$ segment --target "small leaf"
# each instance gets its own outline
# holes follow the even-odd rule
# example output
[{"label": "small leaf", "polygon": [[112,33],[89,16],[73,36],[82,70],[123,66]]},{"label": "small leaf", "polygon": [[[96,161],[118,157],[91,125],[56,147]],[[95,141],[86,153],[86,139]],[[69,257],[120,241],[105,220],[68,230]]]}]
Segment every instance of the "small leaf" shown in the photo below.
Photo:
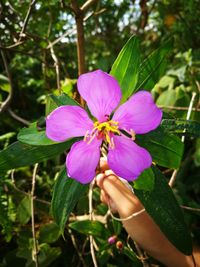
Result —
[{"label": "small leaf", "polygon": [[158,98],[156,102],[157,105],[160,106],[164,105],[165,106],[173,106],[175,103],[177,99],[177,95],[175,90],[171,89],[167,90],[163,92],[162,93]]},{"label": "small leaf", "polygon": [[54,95],[50,95],[50,96],[57,105],[57,106],[68,105],[79,105],[78,102],[77,102],[73,99],[67,95],[65,94],[63,94],[59,96]]},{"label": "small leaf", "polygon": [[132,36],[125,45],[120,52],[112,67],[110,74],[115,77],[118,81],[120,85],[122,92],[122,99],[121,101],[122,103],[126,101],[128,97],[130,97],[134,90],[138,80],[138,72],[140,61],[139,41],[137,37],[136,36]]},{"label": "small leaf", "polygon": [[[49,245],[45,243],[41,244],[40,243],[39,250],[38,259],[39,263],[38,265],[43,267],[47,267],[52,265],[50,264],[54,262],[53,261],[59,257],[62,252],[60,247],[52,247]],[[35,262],[34,265],[31,265],[32,266],[35,266]],[[30,265],[28,265],[28,263],[27,266],[31,266]]]},{"label": "small leaf", "polygon": [[159,165],[162,166],[170,168],[178,168],[180,164],[182,157],[184,145],[178,137],[165,131],[165,130],[160,127],[155,130],[144,135],[140,135],[136,136],[136,142],[141,146],[147,149],[150,153],[152,157],[154,162]]},{"label": "small leaf", "polygon": [[39,239],[40,243],[52,243],[56,241],[57,241],[60,236],[61,235],[60,230],[57,224],[53,223],[49,223],[49,224],[42,225],[42,227],[40,229],[40,237]]},{"label": "small leaf", "polygon": [[47,94],[46,99],[45,112],[45,116],[46,116],[52,112],[52,111],[58,107],[58,106],[49,94],[48,96]]},{"label": "small leaf", "polygon": [[[134,91],[138,91],[140,89],[145,88],[145,90],[151,90],[153,86],[157,83],[160,77],[162,76],[160,72],[163,72],[164,66],[161,66],[165,63],[164,61],[172,48],[173,44],[172,40],[169,40],[161,46],[146,58],[141,64],[139,68],[139,75],[138,82],[136,86]],[[148,80],[152,80],[152,83],[147,85]]]},{"label": "small leaf", "polygon": [[31,216],[31,200],[29,196],[25,196],[22,200],[18,206],[17,211],[17,218],[19,222],[23,225],[27,223],[30,220]]},{"label": "small leaf", "polygon": [[53,216],[61,231],[63,233],[65,225],[66,222],[70,214],[74,208],[76,204],[87,188],[87,186],[80,183],[66,176],[66,169],[63,169],[60,173],[57,179],[54,187],[52,200],[51,204],[52,212]]},{"label": "small leaf", "polygon": [[155,180],[154,174],[151,168],[147,168],[149,169],[144,170],[140,176],[134,181],[133,185],[135,189],[144,190],[150,191],[153,190],[154,186],[154,182]]},{"label": "small leaf", "polygon": [[30,125],[32,126],[28,128],[24,128],[20,130],[17,136],[17,139],[21,142],[29,145],[38,146],[45,146],[55,144],[59,144],[47,138],[45,131],[38,131],[35,124],[34,125]]},{"label": "small leaf", "polygon": [[144,206],[149,215],[150,215],[161,230],[177,249],[184,253],[184,254],[189,255],[192,253],[192,245],[191,238],[186,225],[184,219],[182,211],[177,202],[171,189],[168,184],[166,179],[160,171],[155,167],[153,167],[153,171],[155,176],[155,185],[152,191],[139,190],[135,189],[134,191],[136,195],[140,200]]},{"label": "small leaf", "polygon": [[69,224],[68,226],[74,230],[78,231],[78,232],[86,235],[90,235],[102,238],[103,239],[107,239],[110,235],[109,231],[105,228],[104,224],[103,224],[98,221],[95,221],[85,220],[83,221],[77,221]]},{"label": "small leaf", "polygon": [[121,222],[117,221],[113,219],[112,220],[112,225],[114,232],[114,233],[116,236],[120,234],[122,229],[122,225]]}]

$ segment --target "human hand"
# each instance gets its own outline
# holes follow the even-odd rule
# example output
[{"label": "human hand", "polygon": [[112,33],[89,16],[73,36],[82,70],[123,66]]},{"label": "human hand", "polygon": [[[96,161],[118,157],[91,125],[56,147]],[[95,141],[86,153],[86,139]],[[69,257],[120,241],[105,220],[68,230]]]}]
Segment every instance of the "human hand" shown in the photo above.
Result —
[{"label": "human hand", "polygon": [[132,188],[126,180],[122,179],[121,179],[112,172],[109,168],[107,163],[106,158],[101,158],[100,163],[100,170],[101,172],[97,175],[96,180],[97,185],[100,187],[101,191],[101,201],[106,204],[110,207],[112,212],[118,212],[122,218],[130,216],[131,214],[140,210],[144,208],[138,199],[133,193]]},{"label": "human hand", "polygon": [[190,267],[194,266],[193,261],[191,256],[187,256],[183,254],[174,247],[164,235],[146,211],[138,214],[138,215],[127,220],[126,218],[131,216],[134,213],[136,213],[144,208],[138,198],[134,195],[127,182],[123,181],[110,170],[109,169],[107,162],[105,158],[101,158],[100,163],[100,173],[97,175],[96,180],[97,185],[101,188],[101,198],[102,202],[107,203],[113,212],[118,212],[123,222],[124,227],[130,236],[150,255],[164,264],[169,267]]}]

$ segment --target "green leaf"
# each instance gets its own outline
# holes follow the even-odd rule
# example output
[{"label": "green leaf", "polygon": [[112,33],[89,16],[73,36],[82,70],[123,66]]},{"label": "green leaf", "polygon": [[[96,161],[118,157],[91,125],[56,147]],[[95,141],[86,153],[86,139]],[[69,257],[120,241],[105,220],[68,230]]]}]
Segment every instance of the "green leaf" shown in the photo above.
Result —
[{"label": "green leaf", "polygon": [[181,119],[163,119],[161,124],[163,128],[167,129],[169,131],[174,133],[178,133],[182,135],[187,135],[195,137],[200,138],[200,123],[196,121],[187,120]]},{"label": "green leaf", "polygon": [[182,211],[177,202],[171,189],[168,184],[166,179],[160,171],[155,167],[153,167],[153,171],[155,176],[155,185],[153,191],[138,190],[136,189],[134,190],[136,195],[140,200],[143,204],[146,210],[165,235],[172,243],[175,247],[186,255],[190,255],[192,252],[192,244],[189,232],[185,223]]},{"label": "green leaf", "polygon": [[87,188],[87,186],[80,183],[75,180],[68,177],[67,177],[66,173],[66,169],[63,169],[60,173],[57,179],[54,187],[52,200],[51,205],[52,213],[56,223],[57,223],[62,233],[63,233],[65,225],[66,222],[70,214],[74,208],[76,204]]},{"label": "green leaf", "polygon": [[[39,252],[38,256],[39,266],[46,267],[50,266],[52,262],[59,257],[62,252],[60,247],[50,247],[50,245],[43,243],[44,244],[40,244],[39,248]],[[35,266],[35,261],[34,264],[33,266]]]},{"label": "green leaf", "polygon": [[153,190],[154,186],[154,182],[155,180],[154,174],[151,168],[147,168],[149,169],[144,170],[140,176],[134,181],[133,185],[135,189],[144,190],[150,191]]},{"label": "green leaf", "polygon": [[67,95],[65,94],[61,94],[60,96],[52,95],[50,95],[50,96],[57,105],[57,106],[68,105],[78,105],[80,104],[73,99]]},{"label": "green leaf", "polygon": [[130,260],[131,258],[131,260],[134,265],[132,266],[137,267],[141,267],[143,266],[142,262],[138,259],[138,256],[134,253],[135,252],[126,246],[125,245],[121,252],[122,253],[128,257]]},{"label": "green leaf", "polygon": [[138,80],[138,72],[140,61],[139,41],[137,37],[136,36],[132,36],[125,45],[120,52],[112,67],[110,74],[115,77],[118,81],[120,85],[122,92],[122,99],[121,101],[122,103],[126,101],[128,97],[130,97],[132,93],[133,93]]},{"label": "green leaf", "polygon": [[162,166],[170,168],[178,168],[180,164],[182,157],[184,145],[178,137],[165,131],[165,130],[160,127],[155,130],[144,135],[138,135],[136,138],[136,142],[141,146],[147,149],[150,153],[152,157],[154,162],[159,165]]},{"label": "green leaf", "polygon": [[102,238],[103,239],[107,239],[110,235],[109,231],[105,228],[104,224],[103,224],[98,221],[95,221],[85,220],[83,221],[76,221],[72,223],[68,224],[70,225],[68,226],[74,230],[78,231],[78,232],[86,235],[90,235]]},{"label": "green leaf", "polygon": [[113,231],[115,235],[119,235],[120,234],[122,229],[122,225],[121,222],[117,221],[113,219],[112,218],[112,223]]},{"label": "green leaf", "polygon": [[49,223],[49,224],[42,225],[42,227],[40,229],[40,237],[39,239],[40,243],[52,243],[57,241],[60,236],[61,235],[60,230],[57,224],[53,223]]},{"label": "green leaf", "polygon": [[17,218],[19,222],[23,225],[27,223],[30,220],[31,216],[31,200],[30,196],[25,196],[22,200],[18,206],[17,211]]},{"label": "green leaf", "polygon": [[52,98],[51,95],[47,95],[46,98],[45,112],[45,116],[46,116],[52,112],[52,111],[58,107],[58,106]]},{"label": "green leaf", "polygon": [[160,106],[173,106],[175,103],[177,99],[177,95],[175,90],[171,89],[167,90],[161,93],[161,94],[158,98],[156,102],[157,105]]},{"label": "green leaf", "polygon": [[0,169],[1,171],[5,171],[16,168],[24,166],[30,165],[52,158],[61,153],[64,151],[69,149],[76,139],[72,139],[66,142],[47,146],[32,146],[18,142],[13,143],[4,150],[0,151]]},{"label": "green leaf", "polygon": [[28,128],[25,128],[21,129],[17,136],[18,141],[22,142],[23,143],[35,146],[45,146],[55,144],[59,144],[47,138],[45,131],[38,131],[35,124]]},{"label": "green leaf", "polygon": [[[161,76],[160,70],[163,70],[163,65],[166,63],[164,61],[172,48],[173,44],[172,40],[169,40],[157,49],[146,58],[141,64],[139,68],[139,75],[138,82],[136,86],[134,91],[138,91],[140,89],[145,87],[146,90],[151,90],[153,85],[154,86],[158,81]],[[152,79],[152,84],[151,86],[149,83],[147,87],[147,82]]]}]

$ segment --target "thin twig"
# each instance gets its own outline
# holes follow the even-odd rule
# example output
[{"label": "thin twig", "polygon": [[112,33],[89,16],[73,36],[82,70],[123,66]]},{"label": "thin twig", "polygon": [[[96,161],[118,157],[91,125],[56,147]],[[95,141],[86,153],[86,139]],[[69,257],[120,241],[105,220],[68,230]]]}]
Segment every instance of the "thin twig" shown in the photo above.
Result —
[{"label": "thin twig", "polygon": [[200,94],[200,83],[196,80],[195,82],[198,90]]},{"label": "thin twig", "polygon": [[[9,82],[10,86],[10,90],[8,95],[5,101],[1,103],[0,104],[0,113],[6,110],[10,104],[11,101],[13,97],[13,89],[12,78],[9,68],[5,52],[1,48],[1,54],[3,61],[5,69]],[[1,42],[0,44],[1,46]]]},{"label": "thin twig", "polygon": [[85,262],[81,252],[80,251],[76,242],[76,240],[73,234],[72,233],[72,232],[69,228],[69,233],[74,247],[78,255],[83,267],[87,267],[86,263]]},{"label": "thin twig", "polygon": [[31,0],[29,6],[24,22],[19,36],[20,36],[19,42],[21,38],[25,36],[25,34],[24,34],[26,30],[26,28],[28,24],[29,19],[31,14],[32,9],[34,6],[36,2],[36,0]]},{"label": "thin twig", "polygon": [[[189,106],[186,118],[187,122],[189,120],[191,115],[192,109],[196,95],[196,92],[194,92],[193,91],[192,96]],[[184,144],[185,139],[185,135],[183,135],[181,139],[181,140]],[[184,129],[183,133],[187,130],[185,129]]]},{"label": "thin twig", "polygon": [[61,94],[60,79],[60,72],[59,61],[55,53],[53,46],[50,46],[50,50],[52,58],[54,61],[56,73],[57,89],[58,89]]},{"label": "thin twig", "polygon": [[[90,214],[78,215],[78,216],[74,214],[72,214],[69,218],[69,222],[76,221],[81,221],[90,220]],[[105,216],[99,215],[93,215],[93,219],[96,221],[98,221],[102,223],[102,224],[106,224],[107,218]]]},{"label": "thin twig", "polygon": [[20,40],[22,41],[17,41],[17,42],[9,46],[5,47],[5,49],[11,49],[16,47],[24,43],[24,40]]},{"label": "thin twig", "polygon": [[184,209],[196,212],[200,212],[200,208],[195,208],[182,205],[180,207]]},{"label": "thin twig", "polygon": [[96,2],[98,1],[96,0],[89,0],[85,2],[80,8],[81,10],[85,12],[86,11],[87,11],[90,6]]},{"label": "thin twig", "polygon": [[[52,45],[53,46],[55,45],[59,42],[64,38],[71,35],[76,33],[77,27],[76,29],[76,25],[74,26],[69,30],[68,30],[62,35],[56,39],[52,42],[50,42],[46,48],[46,49],[50,49]],[[88,20],[91,16],[92,15],[97,15],[101,13],[95,12],[95,13],[89,14],[89,15],[84,17],[83,20],[84,22]],[[104,9],[100,12],[104,12],[106,10]]]},{"label": "thin twig", "polygon": [[36,175],[38,167],[38,163],[36,163],[34,167],[32,178],[32,182],[31,197],[31,210],[32,224],[32,228],[33,244],[32,256],[34,263],[35,261],[35,266],[38,267],[38,249],[36,235],[35,231],[35,227],[34,210],[34,199],[35,187]]},{"label": "thin twig", "polygon": [[8,111],[11,116],[11,117],[25,125],[28,126],[31,124],[29,121],[21,117],[16,114],[9,108],[8,107]]},{"label": "thin twig", "polygon": [[[88,194],[89,200],[89,211],[90,219],[92,222],[93,218],[93,208],[92,199],[93,193],[93,189],[95,182],[95,180],[94,180],[90,183],[89,192],[89,196]],[[94,266],[97,267],[98,267],[98,266],[95,254],[94,247],[94,242],[93,237],[91,234],[89,237],[90,242],[90,246],[91,254]]]},{"label": "thin twig", "polygon": [[[16,191],[26,196],[29,196],[30,198],[30,193],[28,193],[20,189],[16,186],[14,175],[15,170],[14,168],[11,172],[11,175],[12,185],[15,190]],[[48,205],[52,204],[48,201],[41,199],[35,197],[34,200],[35,201]]]},{"label": "thin twig", "polygon": [[[167,109],[171,110],[175,110],[188,111],[188,107],[184,107],[174,106],[170,106],[158,105],[159,108]],[[198,108],[192,108],[191,111],[195,111],[200,112],[200,109]]]},{"label": "thin twig", "polygon": [[64,38],[69,35],[75,34],[76,32],[76,26],[73,26],[75,27],[71,27],[73,28],[67,31],[61,36],[56,39],[52,42],[50,42],[48,46],[47,45],[46,49],[50,49],[51,47],[55,45],[59,42]]},{"label": "thin twig", "polygon": [[[196,95],[196,92],[193,92],[192,95],[188,109],[187,116],[186,115],[186,120],[189,120],[190,118],[193,106]],[[169,186],[172,187],[173,187],[174,184],[176,179],[177,175],[179,169],[175,169],[173,172],[169,182]],[[185,135],[183,135],[181,139],[181,140],[184,144],[185,139]],[[184,128],[183,134],[186,130]]]},{"label": "thin twig", "polygon": [[145,257],[144,255],[138,244],[134,241],[135,247],[137,251],[138,255],[138,257],[141,261],[143,265],[143,267],[150,267],[149,263],[146,261],[147,259],[146,255]]}]

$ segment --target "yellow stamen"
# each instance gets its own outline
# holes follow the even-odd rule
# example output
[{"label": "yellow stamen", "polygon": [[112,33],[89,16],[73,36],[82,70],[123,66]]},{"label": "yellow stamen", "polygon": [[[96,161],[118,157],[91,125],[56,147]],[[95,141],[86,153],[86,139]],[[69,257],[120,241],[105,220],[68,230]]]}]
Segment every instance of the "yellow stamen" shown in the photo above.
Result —
[{"label": "yellow stamen", "polygon": [[105,141],[109,144],[111,148],[114,148],[114,144],[112,136],[112,134],[116,134],[120,135],[120,132],[118,128],[118,122],[111,120],[109,121],[103,122],[101,123],[97,121],[94,123],[94,127],[91,133],[91,137],[88,143],[89,145],[94,138],[95,135],[98,139],[98,136],[103,137]]}]

